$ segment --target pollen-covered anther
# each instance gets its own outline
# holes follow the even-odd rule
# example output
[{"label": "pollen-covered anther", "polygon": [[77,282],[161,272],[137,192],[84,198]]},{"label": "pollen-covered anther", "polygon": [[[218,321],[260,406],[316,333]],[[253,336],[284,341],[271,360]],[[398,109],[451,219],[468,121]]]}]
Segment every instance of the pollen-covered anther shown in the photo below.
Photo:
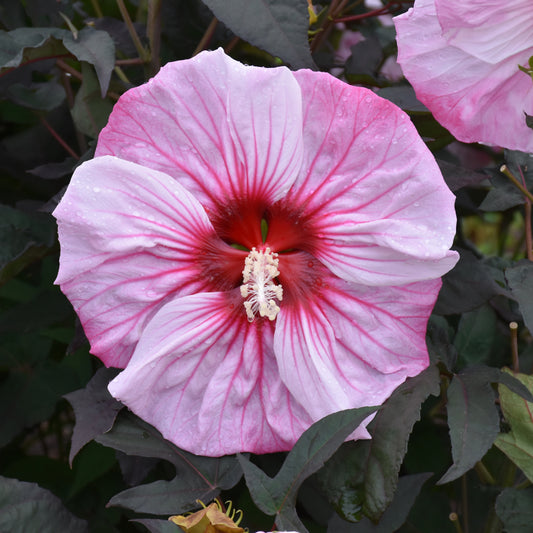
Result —
[{"label": "pollen-covered anther", "polygon": [[269,247],[259,252],[255,247],[251,250],[245,261],[245,266],[243,272],[243,283],[240,288],[241,296],[245,298],[244,305],[249,322],[253,321],[257,313],[262,317],[266,317],[270,320],[274,320],[280,310],[278,303],[282,301],[283,297],[283,290],[281,285],[277,284],[273,281],[279,274],[278,266],[279,264],[278,254],[272,252]]}]

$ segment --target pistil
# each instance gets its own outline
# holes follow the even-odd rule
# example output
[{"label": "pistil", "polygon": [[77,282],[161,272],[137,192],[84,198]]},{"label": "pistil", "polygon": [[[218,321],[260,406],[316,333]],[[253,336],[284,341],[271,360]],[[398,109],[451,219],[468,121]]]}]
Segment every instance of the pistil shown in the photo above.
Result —
[{"label": "pistil", "polygon": [[271,321],[275,319],[280,309],[278,303],[282,301],[283,297],[283,290],[281,285],[274,282],[274,280],[280,273],[278,269],[279,261],[277,253],[273,253],[268,247],[259,252],[255,247],[251,250],[245,261],[245,266],[243,272],[243,283],[240,288],[241,295],[245,299],[244,305],[248,319],[251,323],[254,319],[258,312],[261,317],[266,317]]}]

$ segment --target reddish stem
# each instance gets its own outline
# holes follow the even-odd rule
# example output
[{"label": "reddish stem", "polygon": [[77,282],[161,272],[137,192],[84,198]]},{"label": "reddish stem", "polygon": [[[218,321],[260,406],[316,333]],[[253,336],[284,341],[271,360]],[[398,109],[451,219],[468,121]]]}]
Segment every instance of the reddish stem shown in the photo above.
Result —
[{"label": "reddish stem", "polygon": [[390,0],[386,5],[381,8],[373,10],[363,14],[347,16],[333,19],[335,23],[344,22],[352,22],[381,15],[392,14],[396,11],[401,8],[403,4],[408,3],[412,3],[413,0],[397,1],[399,0]]},{"label": "reddish stem", "polygon": [[44,118],[45,117],[41,117],[41,121],[43,124],[58,142],[70,155],[76,159],[79,159],[80,157],[60,136]]}]

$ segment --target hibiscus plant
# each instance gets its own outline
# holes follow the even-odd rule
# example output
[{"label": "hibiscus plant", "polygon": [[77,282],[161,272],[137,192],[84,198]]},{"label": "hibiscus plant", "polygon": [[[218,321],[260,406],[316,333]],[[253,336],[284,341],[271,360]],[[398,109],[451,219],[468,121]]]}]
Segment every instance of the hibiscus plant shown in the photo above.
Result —
[{"label": "hibiscus plant", "polygon": [[204,533],[369,533],[523,533],[531,531],[533,495],[533,236],[533,29],[531,0],[355,0],[16,0],[0,5],[1,220],[0,225],[0,406],[0,531]]}]

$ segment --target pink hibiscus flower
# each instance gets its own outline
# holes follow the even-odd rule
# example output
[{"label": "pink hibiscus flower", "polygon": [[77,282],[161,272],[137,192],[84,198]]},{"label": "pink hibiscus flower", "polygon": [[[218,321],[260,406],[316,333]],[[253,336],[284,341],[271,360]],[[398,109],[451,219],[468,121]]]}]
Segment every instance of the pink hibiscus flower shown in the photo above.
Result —
[{"label": "pink hibiscus flower", "polygon": [[406,77],[413,86],[419,99],[429,108],[436,118],[458,139],[465,142],[480,142],[533,153],[533,130],[527,127],[524,113],[533,114],[533,82],[530,76],[519,69],[519,65],[527,68],[529,59],[533,54],[533,5],[531,0],[416,0],[413,8],[394,19],[397,32],[398,60]]},{"label": "pink hibiscus flower", "polygon": [[[436,164],[405,113],[366,89],[351,87],[325,73],[247,67],[231,59],[220,50],[166,65],[153,80],[122,95],[100,136],[95,159],[80,166],[56,211],[62,252],[57,282],[76,308],[93,351],[106,365],[126,368],[109,386],[111,393],[177,445],[194,453],[215,456],[242,451],[261,453],[290,449],[304,430],[321,417],[341,409],[382,403],[400,383],[424,369],[429,363],[424,339],[426,324],[441,283],[439,277],[456,263],[456,253],[448,251],[455,229],[454,198],[445,185]],[[353,437],[368,437],[364,426]]]}]

